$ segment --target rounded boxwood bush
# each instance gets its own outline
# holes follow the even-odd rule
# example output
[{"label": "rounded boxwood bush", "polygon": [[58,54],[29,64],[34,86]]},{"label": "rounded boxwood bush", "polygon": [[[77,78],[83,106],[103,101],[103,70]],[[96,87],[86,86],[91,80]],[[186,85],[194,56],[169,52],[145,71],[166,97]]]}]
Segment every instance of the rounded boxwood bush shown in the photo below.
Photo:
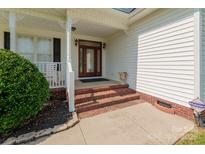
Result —
[{"label": "rounded boxwood bush", "polygon": [[29,61],[14,52],[3,49],[0,49],[0,134],[6,133],[12,129],[20,126],[27,120],[33,117],[35,117],[42,108],[44,102],[46,102],[49,96],[49,87],[48,83],[44,77],[42,73],[39,72],[38,68]]}]

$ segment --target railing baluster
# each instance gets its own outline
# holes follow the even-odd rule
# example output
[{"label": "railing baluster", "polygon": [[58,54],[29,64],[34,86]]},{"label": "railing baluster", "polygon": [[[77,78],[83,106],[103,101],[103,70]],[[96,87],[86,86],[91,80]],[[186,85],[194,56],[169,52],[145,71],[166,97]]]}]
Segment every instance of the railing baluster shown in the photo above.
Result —
[{"label": "railing baluster", "polygon": [[60,87],[59,80],[59,74],[58,70],[59,64],[58,66],[59,63],[56,64],[56,68],[57,72],[56,70],[57,78],[56,77],[57,82],[59,88]]},{"label": "railing baluster", "polygon": [[57,74],[58,86],[60,87],[61,86],[60,81],[61,80],[60,75],[60,63],[58,63],[57,66],[58,69]]},{"label": "railing baluster", "polygon": [[62,71],[62,65],[60,63],[60,77],[61,87],[63,84]]},{"label": "railing baluster", "polygon": [[65,87],[65,64],[60,62],[39,62],[35,63],[35,64],[39,70],[39,71],[43,73],[43,74],[47,80],[49,84],[49,87],[52,88]]}]

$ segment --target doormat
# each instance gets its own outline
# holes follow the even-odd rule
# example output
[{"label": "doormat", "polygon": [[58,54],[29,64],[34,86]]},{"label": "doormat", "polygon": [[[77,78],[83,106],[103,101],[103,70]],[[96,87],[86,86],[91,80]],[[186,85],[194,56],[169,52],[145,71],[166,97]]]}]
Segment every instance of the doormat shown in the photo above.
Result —
[{"label": "doormat", "polygon": [[111,81],[109,79],[101,78],[97,78],[93,79],[81,79],[80,81],[84,83],[90,82],[94,82],[107,81]]}]

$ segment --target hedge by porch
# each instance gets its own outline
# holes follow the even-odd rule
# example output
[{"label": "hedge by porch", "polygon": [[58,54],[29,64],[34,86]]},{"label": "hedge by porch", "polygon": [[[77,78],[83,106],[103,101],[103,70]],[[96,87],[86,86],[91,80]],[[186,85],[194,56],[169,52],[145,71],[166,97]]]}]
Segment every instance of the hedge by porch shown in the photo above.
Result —
[{"label": "hedge by porch", "polygon": [[35,66],[29,61],[15,53],[4,49],[0,49],[0,134],[6,133],[12,129],[16,128],[20,126],[27,120],[33,117],[35,117],[42,108],[44,103],[48,99],[49,95],[49,87],[48,83],[44,77],[42,73],[39,72],[36,66]]}]

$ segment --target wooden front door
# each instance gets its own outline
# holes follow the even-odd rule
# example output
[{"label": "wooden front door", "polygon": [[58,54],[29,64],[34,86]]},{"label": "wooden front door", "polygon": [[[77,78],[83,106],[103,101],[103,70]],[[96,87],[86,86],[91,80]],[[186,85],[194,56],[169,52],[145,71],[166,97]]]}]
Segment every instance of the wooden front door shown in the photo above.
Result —
[{"label": "wooden front door", "polygon": [[90,43],[89,46],[83,45],[79,45],[79,77],[86,77],[101,76],[101,62],[102,64],[101,55],[101,46],[99,47],[94,46],[90,46]]}]

